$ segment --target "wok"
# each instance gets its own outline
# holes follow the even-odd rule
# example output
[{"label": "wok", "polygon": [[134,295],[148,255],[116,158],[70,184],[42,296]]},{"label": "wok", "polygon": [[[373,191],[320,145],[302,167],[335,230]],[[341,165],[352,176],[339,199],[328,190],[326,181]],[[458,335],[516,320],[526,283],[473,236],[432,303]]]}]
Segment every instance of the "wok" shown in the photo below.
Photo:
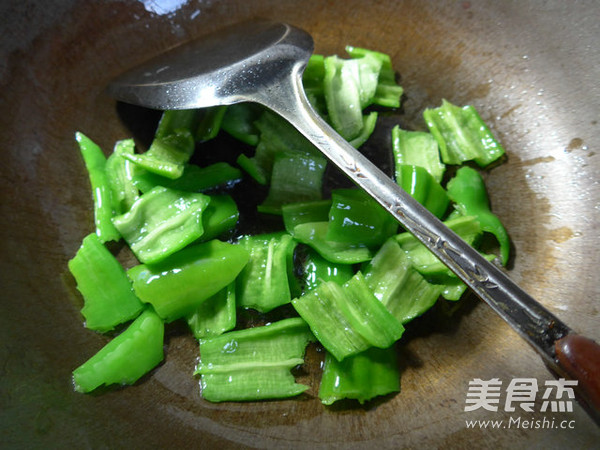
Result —
[{"label": "wok", "polygon": [[[346,43],[389,53],[407,94],[401,119],[404,125],[422,129],[421,112],[425,107],[438,105],[443,97],[457,104],[474,104],[507,149],[508,161],[485,175],[494,211],[504,220],[515,247],[509,276],[577,331],[598,340],[598,224],[600,205],[598,138],[600,54],[598,47],[600,6],[594,2],[500,2],[474,1],[430,2],[290,1],[230,2],[196,1],[24,1],[0,5],[2,34],[0,40],[0,128],[3,159],[1,177],[0,276],[2,291],[0,374],[2,444],[7,447],[236,447],[392,448],[413,447],[509,447],[592,448],[598,441],[600,430],[577,404],[565,412],[541,412],[543,385],[553,379],[535,353],[485,305],[468,297],[451,318],[441,306],[411,325],[398,348],[402,367],[402,392],[361,406],[348,402],[325,408],[316,397],[319,376],[312,370],[323,355],[309,350],[304,380],[314,386],[304,397],[285,401],[211,404],[201,399],[197,380],[191,376],[197,356],[197,342],[175,329],[168,334],[165,363],[133,386],[84,396],[73,391],[69,373],[105,344],[106,338],[83,328],[80,313],[81,303],[66,265],[93,224],[89,184],[72,134],[81,129],[108,151],[116,140],[132,136],[132,128],[103,89],[114,76],[171,47],[234,22],[258,16],[291,23],[312,33],[318,54],[342,54]],[[464,411],[470,380],[497,378],[506,386],[517,378],[535,379],[540,387],[532,412],[507,410],[504,393],[497,411]],[[506,428],[467,427],[470,420],[503,420]],[[529,420],[533,429],[515,425]]]}]

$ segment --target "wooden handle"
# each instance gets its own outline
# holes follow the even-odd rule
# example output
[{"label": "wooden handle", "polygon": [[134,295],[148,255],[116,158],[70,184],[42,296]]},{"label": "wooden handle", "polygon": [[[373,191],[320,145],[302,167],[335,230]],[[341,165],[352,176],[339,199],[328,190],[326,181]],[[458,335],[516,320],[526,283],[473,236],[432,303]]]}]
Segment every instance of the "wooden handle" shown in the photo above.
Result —
[{"label": "wooden handle", "polygon": [[600,345],[593,340],[577,334],[570,334],[555,342],[555,347],[556,353],[560,367],[564,370],[567,375],[578,381],[579,388],[589,406],[596,414],[600,416]]}]

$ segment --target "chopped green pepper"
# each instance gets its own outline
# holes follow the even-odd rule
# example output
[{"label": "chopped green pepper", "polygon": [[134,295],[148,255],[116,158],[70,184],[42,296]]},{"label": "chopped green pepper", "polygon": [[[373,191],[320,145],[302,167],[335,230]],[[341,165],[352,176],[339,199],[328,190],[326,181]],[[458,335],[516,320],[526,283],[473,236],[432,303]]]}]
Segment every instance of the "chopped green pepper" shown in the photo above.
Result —
[{"label": "chopped green pepper", "polygon": [[176,134],[178,130],[188,130],[192,135],[192,131],[197,127],[199,119],[200,110],[196,109],[188,109],[184,110],[165,110],[162,114],[155,133],[155,138],[161,139],[171,135]]},{"label": "chopped green pepper", "polygon": [[133,181],[132,174],[132,163],[123,156],[125,154],[133,155],[135,145],[133,139],[118,141],[115,145],[112,155],[109,156],[106,163],[106,174],[112,193],[113,209],[116,214],[122,214],[128,211],[139,196],[139,192]]},{"label": "chopped green pepper", "polygon": [[400,375],[398,365],[398,359],[394,346],[383,349],[372,347],[361,353],[349,356],[340,362],[330,354],[326,354],[322,377],[318,395],[324,405],[330,405],[336,401],[343,399],[356,399],[361,404],[375,397],[400,391]]},{"label": "chopped green pepper", "polygon": [[322,200],[309,202],[294,203],[282,206],[282,210],[285,228],[295,239],[313,248],[326,260],[333,263],[350,264],[368,261],[372,256],[372,252],[366,245],[349,242],[339,242],[326,239],[329,226],[328,219],[332,204],[332,200]]},{"label": "chopped green pepper", "polygon": [[265,143],[276,152],[281,151],[285,151],[298,152],[304,154],[321,155],[320,151],[303,135],[289,122],[277,114],[267,109],[263,108],[263,112],[259,119],[255,122],[255,126],[259,129],[261,142]]},{"label": "chopped green pepper", "polygon": [[350,46],[346,46],[346,52],[353,58],[361,58],[367,54],[371,55],[380,60],[382,64],[378,77],[376,90],[372,100],[373,103],[382,106],[396,108],[400,108],[400,100],[403,93],[403,88],[396,83],[395,77],[395,73],[393,69],[390,56],[387,54],[367,49]]},{"label": "chopped green pepper", "polygon": [[377,123],[378,113],[373,111],[363,117],[363,126],[359,134],[349,141],[348,141],[353,147],[358,148],[364,144],[372,134],[374,131]]},{"label": "chopped green pepper", "polygon": [[373,252],[370,248],[363,244],[355,244],[351,242],[340,242],[327,239],[327,235],[329,226],[329,222],[316,222],[302,223],[295,226],[292,233],[293,237],[300,242],[309,246],[318,252],[322,257],[331,262],[349,264],[361,263],[370,260],[373,256]]},{"label": "chopped green pepper", "polygon": [[467,287],[465,283],[461,281],[458,277],[454,276],[450,276],[446,277],[438,277],[435,282],[442,286],[442,290],[441,295],[444,299],[451,301],[455,301],[459,300],[467,289]]},{"label": "chopped green pepper", "polygon": [[438,142],[443,162],[447,164],[460,164],[466,161],[473,160],[482,167],[486,166],[500,158],[505,152],[501,145],[494,137],[488,127],[478,114],[474,107],[470,106],[458,107],[443,99],[441,107],[430,109],[426,109],[423,114],[429,130]]},{"label": "chopped green pepper", "polygon": [[161,186],[177,190],[192,192],[199,192],[238,181],[242,178],[242,172],[238,169],[224,162],[219,162],[202,168],[193,164],[186,164],[181,176],[174,180],[155,174],[135,165],[132,169],[132,179],[135,186],[141,191],[145,193],[157,186]]},{"label": "chopped green pepper", "polygon": [[374,295],[369,289],[362,275],[359,271],[357,274],[342,286],[333,281],[323,282],[316,288],[299,298],[292,300],[292,304],[301,317],[307,322],[315,336],[324,347],[340,361],[347,357],[361,352],[371,347],[387,348],[400,338],[404,330],[400,322],[389,313],[385,307]]},{"label": "chopped green pepper", "polygon": [[313,144],[309,141],[288,122],[278,115],[263,108],[263,112],[254,124],[260,133],[260,138],[254,156],[251,158],[241,154],[237,161],[240,166],[245,170],[260,184],[266,184],[270,181],[274,163],[277,156],[281,154],[294,155],[302,155],[304,156],[311,155],[319,158],[323,157]]},{"label": "chopped green pepper", "polygon": [[177,252],[158,263],[150,265],[143,264],[132,267],[127,273],[133,284],[134,289],[138,297],[143,301],[151,304],[159,316],[169,322],[190,314],[204,301],[209,298],[234,281],[248,261],[249,257],[248,252],[240,246],[213,240],[205,243],[195,244]]},{"label": "chopped green pepper", "polygon": [[94,214],[95,218],[96,232],[101,242],[114,241],[118,241],[121,237],[111,220],[114,215],[112,193],[106,172],[106,158],[99,146],[81,132],[76,132],[75,136],[89,176],[94,204]]},{"label": "chopped green pepper", "polygon": [[81,312],[86,319],[85,326],[90,329],[102,332],[110,331],[117,325],[135,318],[143,310],[143,304],[136,296],[123,267],[102,243],[96,234],[89,234],[83,241],[81,246],[74,257],[69,261],[68,266],[77,283],[77,288],[81,293],[85,302]]},{"label": "chopped green pepper", "polygon": [[446,192],[442,186],[435,180],[425,168],[414,165],[401,165],[396,167],[397,182],[408,194],[420,203],[434,215],[440,219],[444,216],[448,208],[450,201]]},{"label": "chopped green pepper", "polygon": [[378,76],[382,66],[381,60],[368,52],[362,58],[345,60],[336,56],[326,57],[324,61],[325,75],[323,83],[328,114],[333,127],[339,134],[347,140],[351,140],[358,136],[363,129],[364,121],[362,109],[372,103],[377,87]]},{"label": "chopped green pepper", "polygon": [[282,213],[285,229],[292,235],[295,226],[305,223],[316,222],[327,222],[329,217],[329,212],[331,208],[331,202],[330,198],[325,200],[318,200],[306,202],[290,203],[282,206]]},{"label": "chopped green pepper", "polygon": [[305,259],[302,264],[302,278],[304,282],[304,287],[306,291],[314,290],[322,281],[333,281],[342,285],[352,278],[354,274],[353,266],[349,264],[333,263],[325,259],[315,251],[309,248]]},{"label": "chopped green pepper", "polygon": [[178,191],[159,186],[140,197],[127,213],[113,218],[113,222],[140,261],[147,263],[155,263],[183,248],[197,239],[203,234],[202,215],[210,201],[210,197],[203,194]]},{"label": "chopped green pepper", "polygon": [[280,153],[275,157],[272,169],[269,191],[266,199],[257,209],[261,212],[275,214],[281,214],[282,205],[289,203],[302,202],[321,199],[322,195],[322,181],[326,166],[326,158],[310,155]]},{"label": "chopped green pepper", "polygon": [[402,130],[399,126],[395,126],[392,130],[392,149],[395,162],[396,174],[396,180],[400,179],[402,175],[398,173],[398,168],[402,165],[413,165],[423,167],[431,174],[438,183],[441,183],[445,170],[445,165],[441,162],[438,145],[436,140],[431,133],[416,131],[410,131]]},{"label": "chopped green pepper", "polygon": [[219,336],[225,332],[233,329],[236,324],[236,310],[235,287],[235,281],[203,302],[190,314],[186,316],[186,320],[192,332],[197,339]]},{"label": "chopped green pepper", "polygon": [[433,285],[426,281],[413,267],[408,257],[395,240],[389,239],[380,249],[365,269],[364,274],[366,282],[377,298],[381,301],[397,320],[403,324],[424,313],[434,305],[443,290],[444,286]]},{"label": "chopped green pepper", "polygon": [[479,222],[483,231],[491,233],[496,237],[500,245],[500,249],[502,264],[506,265],[510,255],[510,240],[506,230],[497,216],[491,212],[489,200],[482,176],[475,170],[466,166],[459,169],[454,177],[447,183],[448,194],[455,203],[455,207],[461,214],[466,215],[475,216]]},{"label": "chopped green pepper", "polygon": [[312,54],[303,73],[303,87],[308,99],[317,112],[323,116],[325,115],[326,109],[324,94],[324,89],[323,82],[325,70],[324,65],[324,55]]},{"label": "chopped green pepper", "polygon": [[194,137],[197,142],[205,142],[216,137],[220,130],[224,116],[227,110],[227,106],[215,106],[215,107],[200,109],[200,116],[198,125],[195,131]]},{"label": "chopped green pepper", "polygon": [[224,194],[222,195],[210,195],[210,202],[202,215],[202,219],[203,233],[200,238],[200,241],[207,241],[221,236],[235,227],[239,218],[239,213],[237,205],[231,196]]},{"label": "chopped green pepper", "polygon": [[233,401],[252,401],[261,399],[293,397],[303,392],[309,387],[296,383],[290,370],[296,366],[302,364],[306,346],[313,338],[305,322],[299,317],[282,320],[265,326],[229,332],[217,337],[200,340],[200,362],[195,372],[201,375],[202,398],[212,402]]},{"label": "chopped green pepper", "polygon": [[121,384],[132,384],[159,364],[163,359],[164,325],[162,321],[152,309],[148,307],[127,329],[110,341],[98,352],[86,362],[73,371],[73,380],[76,391],[85,393],[90,392],[102,385]]},{"label": "chopped green pepper", "polygon": [[222,129],[235,138],[254,147],[258,144],[260,136],[260,132],[254,123],[257,121],[264,111],[264,107],[254,103],[240,103],[228,106],[223,118],[221,125]]},{"label": "chopped green pepper", "polygon": [[257,156],[261,154],[259,151],[262,147],[261,145],[257,145],[257,150],[254,157],[249,157],[244,154],[240,154],[236,160],[236,163],[249,175],[259,184],[263,185],[267,185],[270,178],[270,173],[260,162],[260,158]]},{"label": "chopped green pepper", "polygon": [[245,236],[239,241],[239,245],[247,250],[250,255],[249,261],[242,271],[237,279],[237,284],[236,288],[238,305],[247,308],[252,308],[262,312],[267,312],[277,307],[290,302],[291,298],[289,277],[293,269],[292,264],[293,252],[297,243],[289,234],[282,232],[277,233]]},{"label": "chopped green pepper", "polygon": [[371,247],[380,245],[397,232],[398,224],[394,218],[380,205],[365,192],[358,189],[338,189],[331,192],[332,204],[329,216],[329,225],[327,230],[326,239],[332,241],[343,243],[349,243]]},{"label": "chopped green pepper", "polygon": [[193,153],[195,147],[194,138],[191,132],[186,129],[180,129],[171,134],[166,135],[159,137],[155,137],[149,149],[144,154],[124,154],[123,156],[135,164],[149,171],[170,179],[175,179],[180,177],[183,173],[186,164]]},{"label": "chopped green pepper", "polygon": [[[419,272],[428,279],[432,277],[443,276],[451,276],[452,272],[434,255],[410,233],[406,232],[395,236],[395,238],[414,266]],[[465,241],[472,246],[480,236],[482,232],[480,224],[474,216],[464,216],[453,219],[444,221],[445,225],[455,232]]]},{"label": "chopped green pepper", "polygon": [[172,135],[181,133],[182,131],[189,132],[197,142],[204,142],[213,138],[218,134],[227,108],[226,106],[217,106],[209,108],[178,110],[164,110],[155,133],[155,139],[162,139]]}]

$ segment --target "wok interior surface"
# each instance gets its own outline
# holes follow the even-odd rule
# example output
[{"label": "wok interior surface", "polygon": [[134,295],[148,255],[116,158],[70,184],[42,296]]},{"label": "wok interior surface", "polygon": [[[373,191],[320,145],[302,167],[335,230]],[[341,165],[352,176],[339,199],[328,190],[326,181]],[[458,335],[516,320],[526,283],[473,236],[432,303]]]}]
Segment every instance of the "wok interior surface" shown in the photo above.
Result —
[{"label": "wok interior surface", "polygon": [[[319,354],[310,349],[303,381],[313,384],[306,395],[286,401],[211,404],[201,399],[197,380],[192,376],[198,349],[192,336],[172,331],[167,340],[165,363],[133,386],[85,396],[74,392],[69,374],[104,344],[107,339],[84,328],[79,311],[82,305],[66,265],[93,226],[89,183],[73,137],[76,130],[86,133],[108,153],[116,140],[131,137],[113,102],[102,90],[113,77],[168,48],[235,22],[259,16],[291,23],[312,33],[318,53],[343,55],[347,44],[389,52],[406,93],[402,118],[404,125],[423,130],[422,109],[439,105],[443,97],[456,104],[474,104],[508,151],[508,161],[485,175],[493,207],[506,225],[515,247],[509,276],[574,329],[599,341],[598,312],[599,223],[600,195],[598,184],[599,154],[600,52],[598,48],[600,3],[590,2],[398,1],[394,2],[326,1],[113,1],[26,1],[0,6],[2,25],[0,55],[2,164],[1,187],[2,298],[0,372],[2,443],[8,446],[41,447],[67,443],[79,447],[344,447],[510,447],[591,448],[598,442],[599,430],[577,404],[573,412],[541,413],[541,390],[531,411],[508,412],[501,402],[497,411],[464,411],[469,380],[498,378],[506,385],[516,378],[535,378],[540,388],[553,378],[533,351],[485,305],[470,297],[453,318],[437,310],[411,324],[399,348],[402,370],[402,392],[361,406],[346,402],[326,408],[317,399]],[[571,429],[468,429],[464,421],[516,419],[570,421]]]}]

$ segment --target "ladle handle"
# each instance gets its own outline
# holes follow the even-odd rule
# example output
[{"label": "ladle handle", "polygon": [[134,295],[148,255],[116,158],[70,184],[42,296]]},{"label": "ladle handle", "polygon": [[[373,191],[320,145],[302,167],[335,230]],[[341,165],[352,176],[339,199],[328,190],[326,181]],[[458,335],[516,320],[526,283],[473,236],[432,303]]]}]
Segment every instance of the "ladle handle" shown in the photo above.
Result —
[{"label": "ladle handle", "polygon": [[555,344],[555,350],[559,365],[565,375],[578,381],[579,390],[587,402],[589,407],[597,412],[600,411],[600,345],[594,341],[578,334],[572,333],[559,340]]}]

